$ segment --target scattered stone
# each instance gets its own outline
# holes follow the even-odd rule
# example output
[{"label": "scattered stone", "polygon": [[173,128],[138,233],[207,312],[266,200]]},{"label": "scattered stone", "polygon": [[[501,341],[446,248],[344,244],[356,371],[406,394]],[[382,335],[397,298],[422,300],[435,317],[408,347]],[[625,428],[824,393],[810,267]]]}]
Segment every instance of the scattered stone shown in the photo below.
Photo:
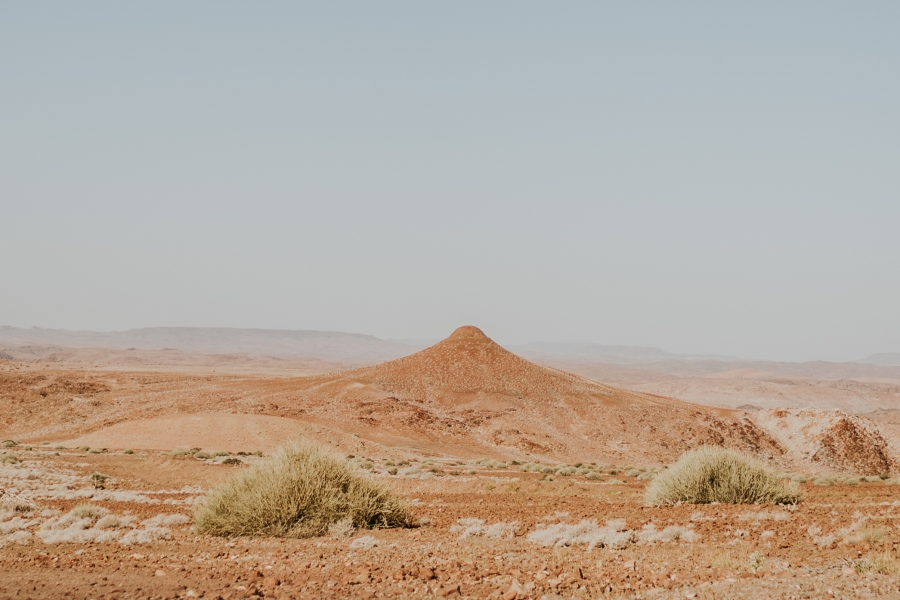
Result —
[{"label": "scattered stone", "polygon": [[454,594],[461,594],[460,586],[457,584],[449,584],[439,587],[434,595],[442,597],[450,596]]},{"label": "scattered stone", "polygon": [[514,600],[520,597],[524,597],[525,591],[522,585],[514,578],[510,587],[505,594],[501,595],[502,600]]}]

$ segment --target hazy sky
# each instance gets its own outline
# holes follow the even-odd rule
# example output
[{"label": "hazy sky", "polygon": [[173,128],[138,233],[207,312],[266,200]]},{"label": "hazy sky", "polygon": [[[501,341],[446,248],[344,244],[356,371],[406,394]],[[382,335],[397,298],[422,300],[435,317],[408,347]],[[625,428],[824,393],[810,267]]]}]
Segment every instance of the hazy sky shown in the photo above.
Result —
[{"label": "hazy sky", "polygon": [[4,2],[0,8],[0,324],[102,330],[164,325],[256,327],[352,331],[392,338],[443,337],[460,324],[477,324],[501,343],[541,340],[660,346],[672,352],[724,353],[755,358],[844,360],[900,349],[900,7],[898,2],[618,2],[407,2],[215,2]]}]

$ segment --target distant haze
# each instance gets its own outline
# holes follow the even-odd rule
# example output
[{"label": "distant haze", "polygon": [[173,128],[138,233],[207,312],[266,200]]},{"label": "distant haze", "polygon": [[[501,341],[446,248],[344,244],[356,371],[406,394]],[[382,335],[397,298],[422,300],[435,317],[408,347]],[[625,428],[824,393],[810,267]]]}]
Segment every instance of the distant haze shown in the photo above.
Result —
[{"label": "distant haze", "polygon": [[[37,345],[59,346],[65,348],[172,349],[190,353],[211,354],[228,354],[237,353],[261,356],[310,358],[349,364],[372,364],[406,356],[432,345],[441,340],[383,340],[371,335],[339,332],[224,328],[194,328],[162,327],[113,332],[76,331],[0,326],[0,349]],[[660,348],[574,343],[538,342],[507,346],[509,350],[526,357],[537,359],[551,359],[576,363],[597,363],[635,365],[690,361],[709,369],[709,364],[736,363],[732,365],[717,365],[718,369],[738,368],[739,358],[719,355],[693,355],[669,353]],[[876,354],[854,362],[882,366],[900,366],[900,354]],[[793,368],[793,372],[809,374],[810,367],[821,377],[823,368],[844,377],[851,377],[845,366],[817,364],[804,367],[806,371]],[[786,365],[765,364],[769,368],[792,368]],[[856,369],[852,376],[859,376]]]},{"label": "distant haze", "polygon": [[[200,1],[188,3],[6,3],[0,29],[0,325],[114,332],[162,326],[370,333],[380,339],[441,339],[462,324],[475,324],[506,347],[537,341],[657,349],[663,353],[783,360],[894,361],[900,347],[900,3],[667,3],[405,2],[249,3]],[[602,355],[610,350],[572,346],[571,351]]]}]

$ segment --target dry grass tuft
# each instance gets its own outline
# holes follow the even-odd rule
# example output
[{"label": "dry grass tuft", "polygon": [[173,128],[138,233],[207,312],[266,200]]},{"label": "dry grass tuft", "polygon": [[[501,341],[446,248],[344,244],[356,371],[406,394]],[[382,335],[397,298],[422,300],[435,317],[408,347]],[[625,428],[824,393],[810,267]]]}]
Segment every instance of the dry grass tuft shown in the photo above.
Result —
[{"label": "dry grass tuft", "polygon": [[889,553],[877,554],[871,558],[865,558],[859,559],[853,563],[853,566],[858,573],[875,573],[885,575],[895,575],[900,573],[900,565]]},{"label": "dry grass tuft", "polygon": [[410,517],[406,506],[378,484],[361,475],[344,460],[328,453],[311,444],[294,444],[280,449],[274,456],[236,474],[215,488],[194,507],[194,524],[200,533],[224,536],[310,537],[325,534],[332,525],[349,518],[354,528],[395,527],[410,526]]},{"label": "dry grass tuft", "polygon": [[884,540],[886,533],[885,529],[881,527],[873,527],[872,526],[859,529],[855,536],[854,541],[869,543],[878,543]]},{"label": "dry grass tuft", "polygon": [[648,505],[669,505],[679,503],[702,504],[717,502],[736,504],[795,504],[802,498],[798,485],[785,482],[759,461],[734,450],[710,446],[703,446],[683,454],[674,465],[657,475],[647,487],[645,499]]},{"label": "dry grass tuft", "polygon": [[494,539],[510,539],[514,537],[519,529],[519,523],[514,521],[510,523],[500,522],[489,525],[485,525],[485,520],[474,518],[459,518],[456,525],[451,526],[450,531],[459,534],[459,538],[476,537],[484,537]]}]

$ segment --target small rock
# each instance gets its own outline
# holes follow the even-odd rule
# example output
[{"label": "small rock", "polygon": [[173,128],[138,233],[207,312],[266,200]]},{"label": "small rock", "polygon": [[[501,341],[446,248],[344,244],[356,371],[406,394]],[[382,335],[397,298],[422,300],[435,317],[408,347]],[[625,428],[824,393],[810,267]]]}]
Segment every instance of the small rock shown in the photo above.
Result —
[{"label": "small rock", "polygon": [[155,576],[158,577],[166,577],[166,573],[164,570],[160,569],[156,569],[155,572]]},{"label": "small rock", "polygon": [[273,588],[277,586],[281,583],[277,578],[273,577],[264,577],[262,584],[264,587]]},{"label": "small rock", "polygon": [[427,580],[435,579],[435,574],[433,569],[428,567],[423,567],[419,569],[419,578]]},{"label": "small rock", "polygon": [[633,560],[629,560],[624,563],[622,568],[625,570],[635,570],[636,566],[636,562]]},{"label": "small rock", "polygon": [[844,567],[842,570],[842,575],[845,576],[851,576],[855,574],[856,572],[853,568],[849,567]]},{"label": "small rock", "polygon": [[525,592],[521,584],[515,579],[513,579],[511,586],[503,596],[501,596],[502,600],[514,600],[520,596],[524,596]]},{"label": "small rock", "polygon": [[461,593],[459,584],[447,584],[437,589],[435,593],[436,596],[444,597],[452,595]]}]

